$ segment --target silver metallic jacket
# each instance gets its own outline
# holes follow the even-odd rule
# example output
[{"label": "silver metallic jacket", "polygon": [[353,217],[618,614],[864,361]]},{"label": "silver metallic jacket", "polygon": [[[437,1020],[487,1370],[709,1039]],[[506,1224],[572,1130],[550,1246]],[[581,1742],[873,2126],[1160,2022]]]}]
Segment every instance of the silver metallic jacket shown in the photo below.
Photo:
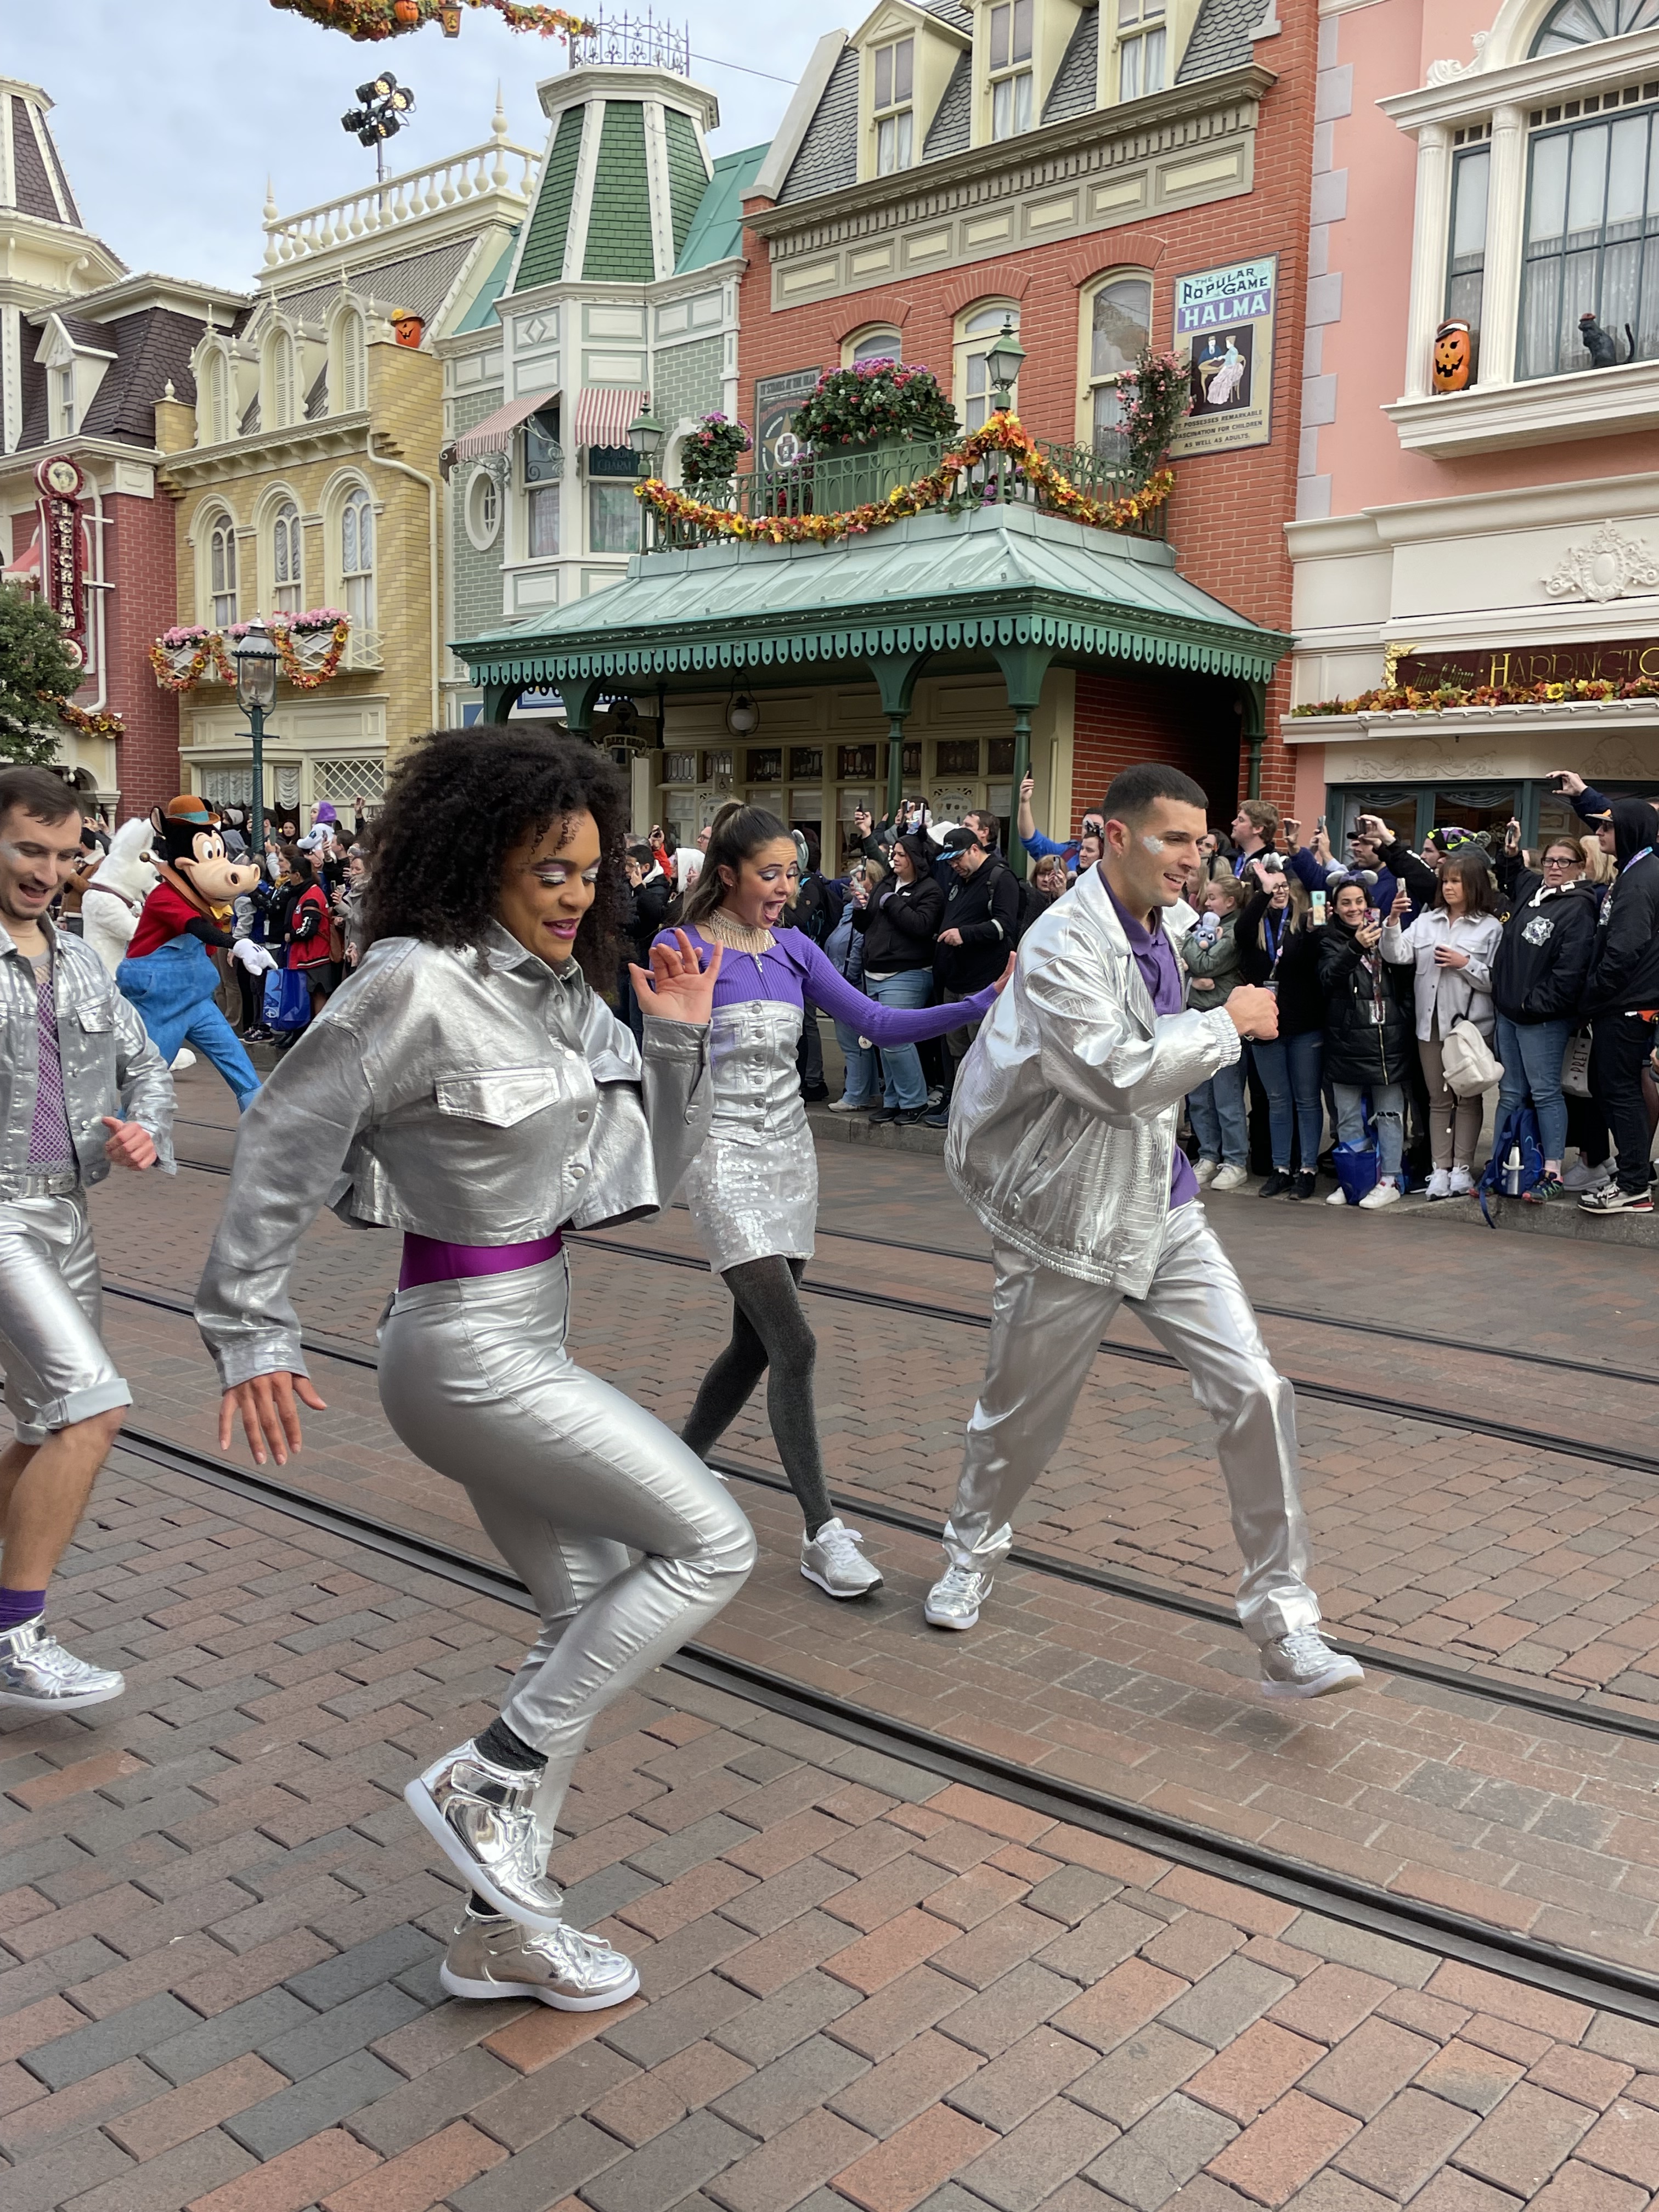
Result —
[{"label": "silver metallic jacket", "polygon": [[227,1389],[262,1372],[305,1370],[287,1279],[301,1234],[325,1202],[349,1222],[398,1228],[453,1243],[492,1247],[634,1218],[666,1202],[707,1132],[712,1104],[705,1028],[647,1017],[643,1062],[630,1031],[598,1000],[574,962],[556,970],[495,924],[481,949],[453,952],[410,938],[380,940],[283,1061],[241,1118],[229,1192],[198,1294],[196,1317]]},{"label": "silver metallic jacket", "polygon": [[[110,973],[87,943],[43,920],[40,926],[52,944],[54,994],[67,1117],[82,1186],[92,1186],[109,1174],[105,1115],[136,1121],[150,1133],[164,1172],[174,1172],[172,1139],[174,1099],[171,1074],[136,1010],[119,993]],[[38,993],[33,965],[0,927],[0,1200],[21,1195],[30,1178],[27,1161],[38,1089]]]},{"label": "silver metallic jacket", "polygon": [[1056,1271],[1141,1297],[1152,1281],[1164,1237],[1179,1105],[1185,1094],[1240,1056],[1240,1038],[1224,1010],[1158,1017],[1097,867],[1090,869],[1022,938],[1015,975],[984,1023],[957,1080],[947,1142],[946,1169],[957,1190],[996,1237]]}]

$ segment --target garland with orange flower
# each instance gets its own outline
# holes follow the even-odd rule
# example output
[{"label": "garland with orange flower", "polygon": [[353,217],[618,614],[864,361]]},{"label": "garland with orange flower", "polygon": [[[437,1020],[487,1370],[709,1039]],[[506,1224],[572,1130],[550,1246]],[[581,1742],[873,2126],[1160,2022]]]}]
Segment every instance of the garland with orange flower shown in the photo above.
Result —
[{"label": "garland with orange flower", "polygon": [[125,722],[119,713],[112,709],[92,711],[82,708],[70,701],[53,698],[43,691],[40,696],[43,702],[54,708],[62,721],[82,734],[94,737],[118,738],[125,734]]},{"label": "garland with orange flower", "polygon": [[1176,481],[1172,469],[1158,468],[1139,491],[1104,501],[1079,489],[1041,451],[1017,416],[1000,412],[943,458],[936,471],[893,489],[884,500],[837,513],[747,516],[696,500],[654,477],[635,488],[637,495],[666,520],[696,526],[713,535],[745,542],[826,544],[856,536],[927,511],[947,500],[961,476],[994,450],[1016,456],[1024,477],[1043,494],[1052,509],[1090,526],[1121,531],[1133,528],[1167,502]]},{"label": "garland with orange flower", "polygon": [[[183,635],[172,632],[150,645],[148,654],[159,687],[176,696],[191,690],[202,679],[211,664],[222,683],[234,684],[234,676],[220,634],[214,630]],[[192,645],[191,657],[183,668],[177,668],[168,655],[187,643]]]},{"label": "garland with orange flower", "polygon": [[[167,632],[149,647],[149,657],[159,687],[176,696],[189,691],[201,682],[211,665],[219,680],[228,687],[235,684],[235,672],[224,634],[216,630],[181,628]],[[329,644],[321,659],[309,667],[294,647],[292,626],[273,622],[268,628],[285,678],[296,690],[311,691],[331,680],[337,674],[351,630],[349,618],[341,614],[327,631]],[[182,667],[176,665],[173,656],[188,648],[191,656]],[[307,624],[301,634],[309,636],[323,634],[315,623]]]},{"label": "garland with orange flower", "polygon": [[325,655],[314,667],[307,668],[301,661],[292,644],[290,631],[287,628],[273,625],[269,632],[277,651],[283,674],[295,689],[307,691],[316,689],[336,675],[349,635],[349,621],[343,616],[333,626]]},{"label": "garland with orange flower", "polygon": [[359,42],[376,42],[411,32],[434,20],[440,21],[447,36],[458,35],[461,8],[492,8],[512,30],[569,38],[592,30],[586,20],[557,7],[513,0],[270,0],[273,7],[298,14]]}]

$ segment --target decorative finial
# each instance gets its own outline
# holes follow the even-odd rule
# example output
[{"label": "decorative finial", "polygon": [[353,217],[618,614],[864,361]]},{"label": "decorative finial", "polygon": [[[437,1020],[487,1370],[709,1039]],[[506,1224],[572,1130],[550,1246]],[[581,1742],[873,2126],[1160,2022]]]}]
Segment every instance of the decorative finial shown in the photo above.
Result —
[{"label": "decorative finial", "polygon": [[279,211],[274,195],[274,179],[268,173],[266,194],[263,214],[267,223],[277,219]]},{"label": "decorative finial", "polygon": [[492,125],[492,135],[498,143],[504,144],[508,136],[508,122],[505,109],[502,82],[498,79],[495,106]]},{"label": "decorative finial", "polygon": [[173,383],[169,376],[165,384],[163,396],[164,400],[170,403],[176,401],[177,397]]}]

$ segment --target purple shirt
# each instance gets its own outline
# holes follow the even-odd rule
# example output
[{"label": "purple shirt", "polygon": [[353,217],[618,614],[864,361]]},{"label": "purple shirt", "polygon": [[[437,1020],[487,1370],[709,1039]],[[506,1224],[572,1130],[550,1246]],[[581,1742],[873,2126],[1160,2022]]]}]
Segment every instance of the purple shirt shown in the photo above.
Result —
[{"label": "purple shirt", "polygon": [[65,1170],[76,1164],[68,1121],[53,988],[52,962],[49,955],[33,963],[37,992],[38,1088],[27,1157],[27,1170],[40,1173]]},{"label": "purple shirt", "polygon": [[[919,1042],[984,1018],[998,995],[993,985],[962,1001],[913,1010],[884,1006],[850,985],[815,944],[797,929],[782,929],[776,934],[772,950],[758,957],[725,945],[720,972],[713,991],[715,1011],[760,1000],[802,1006],[805,1000],[878,1046]],[[714,946],[694,925],[681,925],[706,953]],[[674,948],[677,942],[673,930],[664,930],[654,941]]]},{"label": "purple shirt", "polygon": [[[1158,917],[1158,926],[1151,932],[1120,902],[1103,870],[1101,878],[1129,943],[1130,949],[1150,995],[1155,1014],[1162,1018],[1183,1011],[1184,988],[1180,962]],[[1177,1143],[1173,1149],[1170,1197],[1171,1209],[1191,1201],[1200,1194],[1193,1164]]]}]

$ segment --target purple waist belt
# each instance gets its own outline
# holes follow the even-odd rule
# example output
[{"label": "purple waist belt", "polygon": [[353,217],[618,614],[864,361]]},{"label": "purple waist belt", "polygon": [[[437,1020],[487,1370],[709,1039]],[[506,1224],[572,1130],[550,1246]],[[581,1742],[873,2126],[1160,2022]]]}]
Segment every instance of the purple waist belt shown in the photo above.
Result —
[{"label": "purple waist belt", "polygon": [[562,1240],[559,1232],[526,1242],[489,1247],[471,1246],[429,1238],[414,1232],[405,1232],[398,1287],[400,1291],[436,1282],[489,1276],[537,1266],[560,1254]]}]

